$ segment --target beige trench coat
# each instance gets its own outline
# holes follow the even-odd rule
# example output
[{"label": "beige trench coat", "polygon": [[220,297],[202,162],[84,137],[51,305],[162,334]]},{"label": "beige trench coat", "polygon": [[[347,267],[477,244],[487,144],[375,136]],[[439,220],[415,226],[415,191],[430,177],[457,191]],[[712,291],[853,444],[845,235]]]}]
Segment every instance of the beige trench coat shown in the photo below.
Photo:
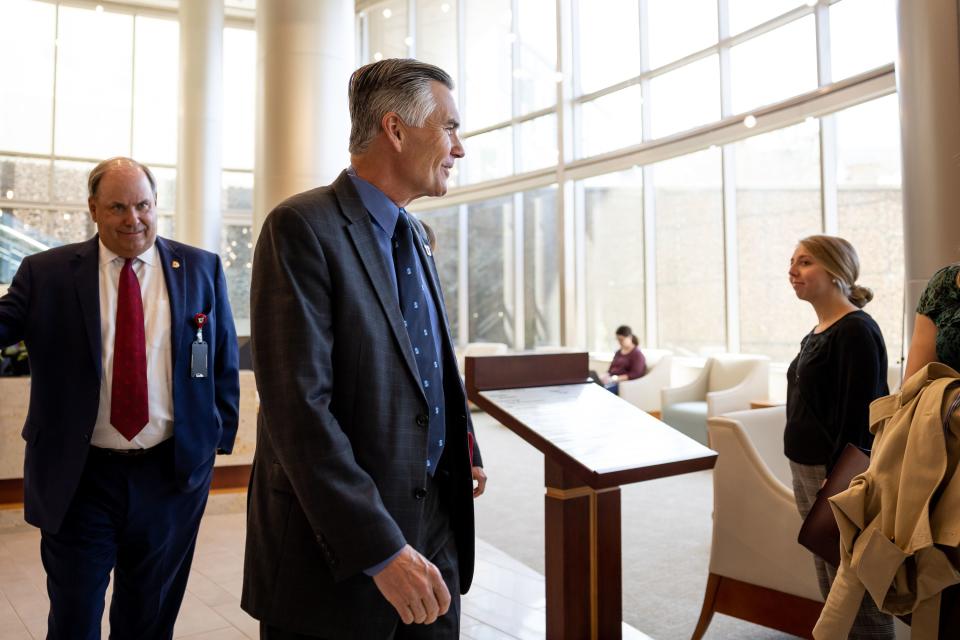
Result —
[{"label": "beige trench coat", "polygon": [[816,640],[846,639],[865,590],[882,610],[898,615],[913,613],[912,636],[915,640],[937,639],[941,590],[960,582],[960,561],[956,548],[960,542],[960,473],[956,473],[960,449],[960,374],[945,365],[933,362],[906,381],[899,393],[874,400],[870,408],[871,429],[876,436],[868,470],[854,479],[847,490],[829,499],[841,533],[841,565],[814,632]]}]

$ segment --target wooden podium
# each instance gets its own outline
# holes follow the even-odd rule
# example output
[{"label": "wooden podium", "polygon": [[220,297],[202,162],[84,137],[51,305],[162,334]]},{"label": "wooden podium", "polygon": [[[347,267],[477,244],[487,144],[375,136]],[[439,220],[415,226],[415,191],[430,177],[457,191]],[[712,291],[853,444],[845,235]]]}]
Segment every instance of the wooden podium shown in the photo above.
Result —
[{"label": "wooden podium", "polygon": [[466,386],[469,399],[545,455],[545,499],[546,637],[559,640],[616,639],[622,638],[622,602],[620,485],[713,468],[717,454],[588,380],[588,354],[584,352],[475,357],[466,357]]}]

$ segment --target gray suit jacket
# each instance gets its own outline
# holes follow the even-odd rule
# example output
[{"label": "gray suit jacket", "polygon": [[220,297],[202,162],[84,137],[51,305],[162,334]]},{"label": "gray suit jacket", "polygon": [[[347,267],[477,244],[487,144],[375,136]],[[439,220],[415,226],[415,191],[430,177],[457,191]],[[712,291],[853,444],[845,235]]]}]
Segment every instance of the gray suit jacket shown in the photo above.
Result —
[{"label": "gray suit jacket", "polygon": [[[254,617],[285,629],[332,638],[382,638],[398,618],[363,570],[379,563],[408,542],[427,556],[436,550],[424,548],[423,488],[427,486],[426,473],[428,406],[416,374],[416,366],[386,264],[376,244],[374,224],[345,172],[332,184],[290,197],[270,213],[260,234],[254,258],[251,304],[253,362],[261,400],[255,461],[250,486],[242,607]],[[447,444],[436,477],[444,483],[458,548],[461,592],[466,592],[473,578],[474,528],[468,435],[472,428],[453,351],[433,258],[425,258],[434,296],[442,311]],[[478,449],[473,449],[474,464],[480,464]]]}]

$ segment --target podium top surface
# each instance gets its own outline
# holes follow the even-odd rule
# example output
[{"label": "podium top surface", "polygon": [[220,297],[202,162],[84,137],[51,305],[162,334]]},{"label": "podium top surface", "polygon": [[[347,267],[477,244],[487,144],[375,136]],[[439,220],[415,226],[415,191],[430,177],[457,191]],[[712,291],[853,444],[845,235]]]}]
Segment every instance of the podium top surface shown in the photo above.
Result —
[{"label": "podium top surface", "polygon": [[715,452],[665,424],[596,384],[588,383],[479,391],[475,399],[482,407],[546,456],[581,478],[589,486],[598,489],[712,468],[717,456]]}]

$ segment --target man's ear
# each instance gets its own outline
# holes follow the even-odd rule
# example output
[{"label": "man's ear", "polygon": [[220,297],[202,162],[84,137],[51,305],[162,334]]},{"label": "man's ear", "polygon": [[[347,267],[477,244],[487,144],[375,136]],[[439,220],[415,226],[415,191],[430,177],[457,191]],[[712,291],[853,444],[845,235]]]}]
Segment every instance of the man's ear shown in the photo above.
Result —
[{"label": "man's ear", "polygon": [[97,223],[97,217],[95,199],[94,197],[88,197],[88,208],[91,218],[94,223]]},{"label": "man's ear", "polygon": [[402,151],[403,142],[405,141],[405,133],[404,124],[401,118],[394,112],[388,112],[383,117],[381,121],[381,127],[390,145],[398,152]]}]

